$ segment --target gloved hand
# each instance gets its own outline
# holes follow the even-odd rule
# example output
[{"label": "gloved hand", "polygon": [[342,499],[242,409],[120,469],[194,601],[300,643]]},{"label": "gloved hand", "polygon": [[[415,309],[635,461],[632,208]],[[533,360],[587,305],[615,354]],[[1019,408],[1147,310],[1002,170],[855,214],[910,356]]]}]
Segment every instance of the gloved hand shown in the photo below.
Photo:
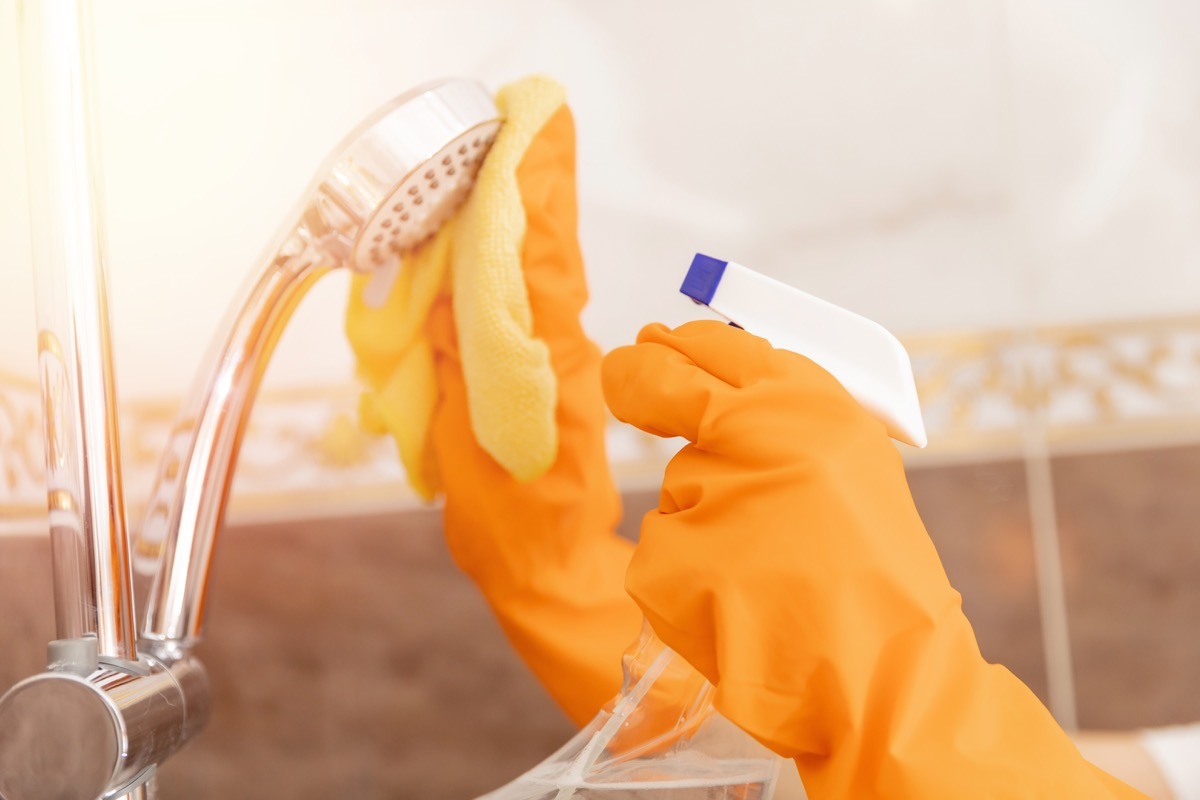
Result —
[{"label": "gloved hand", "polygon": [[588,296],[577,238],[573,120],[566,105],[554,112],[529,147],[515,174],[528,222],[521,256],[535,336],[547,344],[557,383],[558,455],[548,473],[528,482],[517,481],[481,448],[472,432],[450,297],[440,297],[431,312],[429,326],[440,396],[432,421],[432,447],[445,497],[445,533],[453,557],[479,586],[513,645],[569,716],[580,723],[589,719],[621,686],[621,653],[637,637],[642,616],[622,587],[633,544],[614,534],[621,507],[608,470],[604,447],[605,410],[601,393],[598,348],[587,339],[578,318]]},{"label": "gloved hand", "polygon": [[866,413],[831,375],[810,361],[722,323],[702,321],[671,330],[657,324],[643,329],[636,345],[611,352],[602,366],[606,400],[616,416],[648,432],[690,440],[667,468],[658,511],[647,515],[625,584],[660,637],[715,684],[717,709],[776,752],[794,759],[812,799],[826,798],[1131,798],[1143,796],[1085,762],[1037,698],[1005,668],[986,663],[909,495],[899,455],[880,423]]}]

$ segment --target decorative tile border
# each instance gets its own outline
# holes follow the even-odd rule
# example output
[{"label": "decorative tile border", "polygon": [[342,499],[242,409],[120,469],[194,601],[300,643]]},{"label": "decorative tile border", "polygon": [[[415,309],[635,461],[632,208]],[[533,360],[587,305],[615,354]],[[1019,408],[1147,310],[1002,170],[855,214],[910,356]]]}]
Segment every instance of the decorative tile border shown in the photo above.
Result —
[{"label": "decorative tile border", "polygon": [[[1044,430],[1051,450],[1165,445],[1200,439],[1200,316],[1042,329],[1031,333],[993,332],[908,337],[905,342],[911,354],[931,443],[926,452],[905,451],[912,462],[1020,456],[1031,422]],[[237,467],[231,515],[272,517],[344,512],[371,506],[415,504],[389,439],[363,436],[352,423],[358,393],[352,385],[263,393],[256,406]],[[40,528],[45,515],[39,393],[36,384],[22,377],[0,375],[0,531]],[[131,519],[140,518],[140,502],[149,495],[160,453],[174,421],[176,402],[133,402],[122,408],[123,456]],[[659,440],[613,423],[609,438],[610,457],[619,480],[628,487],[654,483],[679,442]]]},{"label": "decorative tile border", "polygon": [[911,355],[931,444],[927,457],[1001,449],[1020,450],[1030,422],[1042,428],[1051,449],[1165,444],[1200,437],[1200,317],[1099,324],[1086,327],[1049,327],[1026,334],[1009,332],[911,337],[905,341]]},{"label": "decorative tile border", "polygon": [[0,375],[0,525],[19,523],[33,515],[45,518],[46,512],[46,491],[44,479],[45,457],[43,448],[40,393],[36,381],[10,375]]},{"label": "decorative tile border", "polygon": [[[404,483],[404,473],[387,437],[367,437],[352,422],[358,394],[354,386],[344,385],[265,393],[258,399],[243,442],[235,475],[231,515],[279,517],[341,513],[366,506],[417,502]],[[39,391],[35,383],[0,375],[0,532],[26,529],[33,520],[40,529],[46,514]],[[124,403],[120,415],[124,488],[130,519],[136,523],[151,492],[160,456],[174,426],[177,403],[166,401]]]}]

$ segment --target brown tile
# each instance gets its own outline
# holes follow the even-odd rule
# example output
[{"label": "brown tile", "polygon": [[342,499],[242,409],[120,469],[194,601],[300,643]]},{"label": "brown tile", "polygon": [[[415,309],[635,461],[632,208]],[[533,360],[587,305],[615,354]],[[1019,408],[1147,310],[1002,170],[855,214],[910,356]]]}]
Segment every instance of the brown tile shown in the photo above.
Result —
[{"label": "brown tile", "polygon": [[[316,521],[227,531],[218,549],[206,638],[198,650],[214,684],[215,711],[207,731],[161,770],[162,795],[180,800],[218,797],[359,798],[469,798],[500,785],[564,744],[573,729],[509,648],[476,590],[453,566],[443,546],[437,513],[420,512],[354,521]],[[0,690],[44,668],[45,644],[54,635],[48,540],[13,538],[0,540],[0,643]]]},{"label": "brown tile", "polygon": [[46,645],[54,636],[54,612],[48,536],[0,537],[0,695],[16,682],[46,668]]},{"label": "brown tile", "polygon": [[1006,666],[1045,701],[1046,697],[1046,674],[1024,466],[1018,462],[912,468],[908,477],[916,505],[937,548],[952,584],[962,593],[964,609],[974,628],[984,657]]},{"label": "brown tile", "polygon": [[247,797],[465,798],[491,789],[542,759],[565,741],[573,729],[511,651],[474,587],[453,566],[443,546],[437,514],[420,512],[344,523],[320,522],[229,531],[217,559],[208,632],[199,652],[212,677],[217,705],[211,725],[198,741],[166,766],[161,781],[165,796],[174,798]]},{"label": "brown tile", "polygon": [[1200,638],[1197,634],[1200,606],[1200,448],[1190,447],[1059,457],[1053,464],[1079,714],[1081,726],[1118,729],[1200,720]]}]

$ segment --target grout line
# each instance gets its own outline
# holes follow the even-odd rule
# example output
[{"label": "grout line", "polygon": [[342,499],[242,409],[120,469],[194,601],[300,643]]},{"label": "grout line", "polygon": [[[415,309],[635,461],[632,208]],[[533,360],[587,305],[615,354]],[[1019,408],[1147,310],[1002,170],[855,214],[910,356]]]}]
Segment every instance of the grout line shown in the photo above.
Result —
[{"label": "grout line", "polygon": [[[1035,572],[1047,678],[1049,708],[1061,726],[1069,732],[1078,728],[1076,696],[1069,631],[1069,624],[1053,478],[1049,453],[1040,420],[1027,423],[1025,468]],[[1031,411],[1030,416],[1036,419],[1040,417],[1039,411]]]}]

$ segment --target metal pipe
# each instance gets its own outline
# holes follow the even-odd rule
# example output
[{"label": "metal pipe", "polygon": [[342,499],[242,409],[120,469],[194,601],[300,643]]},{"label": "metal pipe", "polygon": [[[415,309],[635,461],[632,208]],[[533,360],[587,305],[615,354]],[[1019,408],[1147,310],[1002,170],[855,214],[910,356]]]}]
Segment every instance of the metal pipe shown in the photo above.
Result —
[{"label": "metal pipe", "polygon": [[222,524],[237,457],[254,398],[274,348],[294,310],[311,286],[337,261],[308,241],[308,231],[302,225],[272,264],[251,285],[225,338],[219,340],[199,374],[204,383],[194,389],[167,446],[145,519],[138,532],[134,561],[138,573],[154,576],[147,601],[141,644],[163,659],[180,658],[200,636],[214,543]]},{"label": "metal pipe", "polygon": [[109,332],[98,149],[96,145],[89,3],[85,0],[25,0],[18,5],[22,86],[30,204],[31,241],[37,299],[38,344],[47,454],[47,474],[58,637],[65,640],[95,633],[101,656],[136,661],[135,624],[120,461],[116,398]]}]

